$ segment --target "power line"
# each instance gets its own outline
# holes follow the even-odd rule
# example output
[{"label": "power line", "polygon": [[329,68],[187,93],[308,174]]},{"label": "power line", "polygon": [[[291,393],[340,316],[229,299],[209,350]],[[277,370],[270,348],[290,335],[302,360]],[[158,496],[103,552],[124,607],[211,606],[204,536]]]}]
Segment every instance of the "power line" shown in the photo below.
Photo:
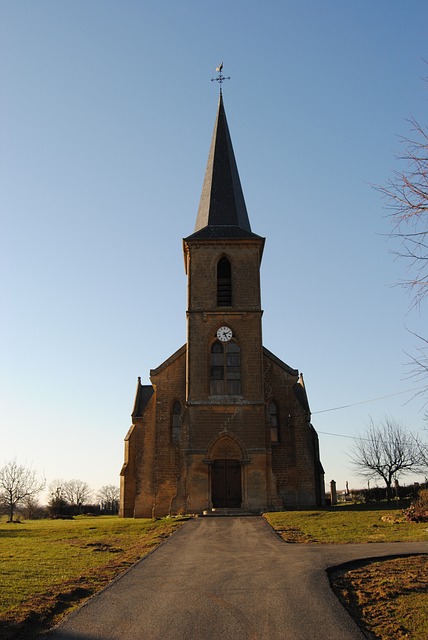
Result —
[{"label": "power line", "polygon": [[[414,393],[418,391],[424,390],[428,390],[428,386],[422,386],[424,387],[415,388],[390,394],[367,400],[365,400],[350,404],[312,412],[311,411],[312,415],[317,414],[339,410],[356,406],[363,404],[369,403],[384,399],[404,394],[413,392]],[[329,435],[335,435],[334,433]]]},{"label": "power line", "polygon": [[355,436],[333,433],[321,431],[320,432],[317,428],[317,433],[320,434],[332,436],[337,437],[347,438],[349,439],[356,440],[371,441],[367,438],[366,438]]}]

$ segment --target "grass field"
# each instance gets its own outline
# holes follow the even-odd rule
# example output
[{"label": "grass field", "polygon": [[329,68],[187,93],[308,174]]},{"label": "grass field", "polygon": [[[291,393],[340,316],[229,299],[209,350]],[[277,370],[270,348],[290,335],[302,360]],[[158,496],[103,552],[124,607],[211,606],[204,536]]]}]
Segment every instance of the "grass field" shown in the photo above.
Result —
[{"label": "grass field", "polygon": [[[182,519],[169,518],[157,520],[141,519],[122,519],[112,516],[90,517],[80,516],[72,520],[43,520],[18,523],[0,523],[0,637],[4,640],[20,637],[28,640],[58,621],[60,617],[71,610],[153,549],[183,523]],[[428,523],[407,523],[398,511],[337,508],[318,511],[285,512],[265,514],[266,519],[286,542],[315,543],[335,543],[428,540]],[[425,568],[395,567],[393,571],[396,580],[394,600],[401,604],[396,620],[397,626],[404,620],[410,621],[416,628],[410,635],[374,636],[380,638],[413,638],[417,640],[428,637],[423,634],[428,625],[427,588]],[[388,596],[382,599],[374,586],[365,590],[369,603],[364,605],[362,584],[369,584],[369,576],[388,580],[386,563],[376,563],[376,569],[366,565],[364,580],[359,576],[341,576],[342,584],[350,602],[352,593],[358,593],[357,601],[362,605],[354,608],[351,613],[363,621],[366,610],[374,618],[382,616]],[[413,590],[415,571],[419,571],[419,589]],[[411,614],[405,611],[410,602]]]},{"label": "grass field", "polygon": [[336,543],[340,544],[366,542],[428,541],[428,524],[408,522],[400,510],[386,509],[364,509],[358,506],[354,508],[340,507],[322,510],[275,512],[265,514],[266,519],[271,525],[286,542],[321,543]]},{"label": "grass field", "polygon": [[26,638],[40,629],[54,624],[64,612],[68,612],[150,551],[171,534],[183,521],[179,519],[167,518],[159,520],[137,519],[122,519],[113,516],[89,517],[82,516],[71,520],[42,520],[0,524],[0,636],[2,640],[15,637],[24,627]]}]

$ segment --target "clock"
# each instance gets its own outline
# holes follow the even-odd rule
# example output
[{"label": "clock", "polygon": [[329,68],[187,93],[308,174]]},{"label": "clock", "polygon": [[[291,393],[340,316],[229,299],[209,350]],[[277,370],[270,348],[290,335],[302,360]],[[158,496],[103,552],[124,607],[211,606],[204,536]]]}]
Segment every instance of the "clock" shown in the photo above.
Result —
[{"label": "clock", "polygon": [[233,335],[232,331],[229,327],[225,326],[221,326],[217,331],[217,338],[222,342],[226,342],[230,341]]}]

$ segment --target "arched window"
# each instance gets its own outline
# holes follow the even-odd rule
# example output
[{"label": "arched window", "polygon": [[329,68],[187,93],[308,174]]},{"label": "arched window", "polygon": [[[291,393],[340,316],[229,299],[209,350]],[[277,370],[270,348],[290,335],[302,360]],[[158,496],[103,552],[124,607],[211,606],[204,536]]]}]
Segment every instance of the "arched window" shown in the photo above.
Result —
[{"label": "arched window", "polygon": [[270,437],[272,443],[279,443],[279,424],[278,413],[276,403],[272,401],[269,403],[267,412],[268,416],[268,422],[270,426]]},{"label": "arched window", "polygon": [[232,302],[231,273],[231,264],[227,258],[221,258],[217,265],[217,306],[231,306]]},{"label": "arched window", "polygon": [[172,441],[177,444],[180,440],[181,432],[181,405],[179,401],[174,401],[172,409]]},{"label": "arched window", "polygon": [[210,362],[211,366],[210,387],[210,395],[237,395],[241,394],[241,378],[240,355],[240,346],[235,342],[230,342],[224,345],[216,340],[211,347],[211,357]]}]

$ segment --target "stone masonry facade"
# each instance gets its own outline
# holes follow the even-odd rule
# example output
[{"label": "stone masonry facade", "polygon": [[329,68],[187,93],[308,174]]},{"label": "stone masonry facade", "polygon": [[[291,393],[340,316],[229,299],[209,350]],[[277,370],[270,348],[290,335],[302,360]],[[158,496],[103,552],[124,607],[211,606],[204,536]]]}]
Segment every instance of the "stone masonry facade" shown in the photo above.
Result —
[{"label": "stone masonry facade", "polygon": [[311,423],[311,416],[303,376],[263,347],[260,270],[265,240],[251,231],[239,180],[221,96],[195,232],[182,241],[187,279],[187,343],[157,368],[150,371],[150,384],[144,385],[138,380],[131,427],[126,435],[124,463],[121,473],[121,499],[120,514],[124,517],[155,517],[168,514],[199,513],[215,508],[230,508],[254,512],[321,505],[324,500],[324,475],[320,460],[317,434]]}]

